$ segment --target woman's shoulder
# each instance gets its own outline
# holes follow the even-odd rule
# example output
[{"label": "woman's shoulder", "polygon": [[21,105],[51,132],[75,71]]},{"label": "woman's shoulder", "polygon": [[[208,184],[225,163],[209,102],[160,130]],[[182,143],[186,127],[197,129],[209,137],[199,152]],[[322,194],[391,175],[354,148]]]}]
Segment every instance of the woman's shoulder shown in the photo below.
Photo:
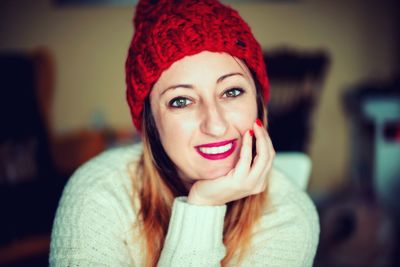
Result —
[{"label": "woman's shoulder", "polygon": [[282,173],[275,169],[272,169],[268,191],[267,205],[256,233],[255,240],[259,247],[264,247],[268,257],[279,262],[282,256],[289,261],[293,260],[294,266],[311,266],[315,255],[318,243],[320,227],[318,215],[315,206],[313,202],[306,192],[296,185]]},{"label": "woman's shoulder", "polygon": [[132,225],[135,221],[135,212],[132,205],[132,193],[131,174],[129,167],[140,159],[141,151],[140,144],[128,147],[114,148],[102,153],[81,166],[72,176],[65,187],[58,207],[53,226],[50,261],[54,263],[62,263],[65,258],[64,252],[68,251],[70,258],[78,262],[83,256],[111,266],[117,263],[117,258],[125,263],[130,257],[125,245],[132,229]]},{"label": "woman's shoulder", "polygon": [[109,208],[116,208],[120,213],[122,209],[130,214],[132,209],[133,190],[132,177],[142,152],[141,144],[130,145],[130,146],[114,148],[108,150],[91,159],[76,170],[67,183],[63,191],[58,208],[58,214],[65,210],[81,210],[85,208],[91,208],[97,205],[102,207],[105,210]]},{"label": "woman's shoulder", "polygon": [[270,204],[269,206],[275,206],[283,204],[292,204],[296,207],[305,206],[301,208],[307,210],[315,211],[315,206],[309,195],[293,181],[290,179],[283,173],[277,169],[273,168],[271,174],[268,189],[269,198]]},{"label": "woman's shoulder", "polygon": [[91,159],[78,168],[75,174],[84,171],[89,170],[93,171],[110,170],[110,169],[117,170],[125,169],[127,165],[133,162],[137,162],[139,160],[142,153],[142,143],[131,144],[131,145],[116,147],[108,149],[96,156]]},{"label": "woman's shoulder", "polygon": [[66,186],[66,190],[71,187],[90,188],[93,190],[106,184],[112,185],[123,184],[130,187],[130,178],[135,169],[137,163],[140,159],[142,152],[142,143],[121,147],[112,148],[105,151],[96,156],[85,163],[76,170],[69,180]]},{"label": "woman's shoulder", "polygon": [[295,226],[308,228],[308,230],[319,233],[319,221],[317,211],[314,203],[308,194],[294,183],[286,176],[281,172],[276,169],[273,169],[271,175],[268,190],[267,207],[264,214],[271,220],[275,217],[284,220],[293,222]]}]

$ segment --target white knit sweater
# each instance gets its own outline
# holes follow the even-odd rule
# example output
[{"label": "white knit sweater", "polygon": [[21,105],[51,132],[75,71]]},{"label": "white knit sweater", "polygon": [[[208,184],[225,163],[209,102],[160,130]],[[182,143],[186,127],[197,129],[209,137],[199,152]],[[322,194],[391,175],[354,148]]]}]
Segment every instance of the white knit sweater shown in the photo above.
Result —
[{"label": "white knit sweater", "polygon": [[[137,199],[132,200],[132,189],[131,174],[142,152],[141,144],[128,147],[112,149],[94,158],[77,170],[66,186],[59,204],[53,228],[51,244],[50,266],[144,266],[144,252],[141,248],[143,238],[138,231],[136,213],[139,204]],[[319,226],[318,217],[314,206],[307,195],[274,169],[270,182],[268,204],[259,224],[255,228],[250,249],[240,266],[311,266],[315,255],[319,234]],[[175,199],[170,220],[169,228],[158,266],[186,267],[191,266],[220,266],[220,260],[225,256],[225,248],[223,242],[223,223],[227,206],[197,206],[186,203],[184,197]],[[229,266],[238,266],[233,261]]]}]

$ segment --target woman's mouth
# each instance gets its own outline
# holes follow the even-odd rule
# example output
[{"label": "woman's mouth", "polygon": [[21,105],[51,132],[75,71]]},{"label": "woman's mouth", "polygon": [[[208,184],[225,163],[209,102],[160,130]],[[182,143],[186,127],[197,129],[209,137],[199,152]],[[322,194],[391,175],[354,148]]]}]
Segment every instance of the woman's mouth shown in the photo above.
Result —
[{"label": "woman's mouth", "polygon": [[195,147],[197,152],[203,157],[210,160],[217,160],[224,159],[228,157],[234,152],[236,147],[237,139],[231,139],[233,140],[221,141],[223,142],[212,143],[200,145]]}]

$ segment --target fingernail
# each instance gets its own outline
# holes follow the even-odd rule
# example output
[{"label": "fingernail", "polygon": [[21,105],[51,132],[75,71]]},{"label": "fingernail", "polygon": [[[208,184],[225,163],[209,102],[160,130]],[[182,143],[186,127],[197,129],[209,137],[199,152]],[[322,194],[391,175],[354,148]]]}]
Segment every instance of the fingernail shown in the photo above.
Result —
[{"label": "fingernail", "polygon": [[254,132],[251,128],[249,131],[249,133],[251,137],[254,136]]},{"label": "fingernail", "polygon": [[262,127],[262,123],[260,119],[258,117],[256,120],[256,124],[260,127]]}]

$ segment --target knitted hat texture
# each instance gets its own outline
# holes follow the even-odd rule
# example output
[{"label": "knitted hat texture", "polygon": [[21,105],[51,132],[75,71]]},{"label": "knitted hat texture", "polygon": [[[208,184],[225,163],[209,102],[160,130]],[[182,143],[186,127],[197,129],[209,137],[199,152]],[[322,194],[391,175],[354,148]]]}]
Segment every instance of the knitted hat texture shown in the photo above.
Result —
[{"label": "knitted hat texture", "polygon": [[214,0],[141,0],[137,5],[134,20],[134,34],[129,49],[125,66],[127,91],[126,95],[134,125],[140,132],[142,121],[142,114],[144,102],[154,84],[159,78],[164,70],[168,69],[174,62],[186,56],[198,54],[203,51],[218,52],[225,52],[244,61],[247,66],[252,72],[263,90],[265,99],[269,99],[269,83],[263,58],[261,47],[254,37],[249,26],[240,16],[237,11]]}]

